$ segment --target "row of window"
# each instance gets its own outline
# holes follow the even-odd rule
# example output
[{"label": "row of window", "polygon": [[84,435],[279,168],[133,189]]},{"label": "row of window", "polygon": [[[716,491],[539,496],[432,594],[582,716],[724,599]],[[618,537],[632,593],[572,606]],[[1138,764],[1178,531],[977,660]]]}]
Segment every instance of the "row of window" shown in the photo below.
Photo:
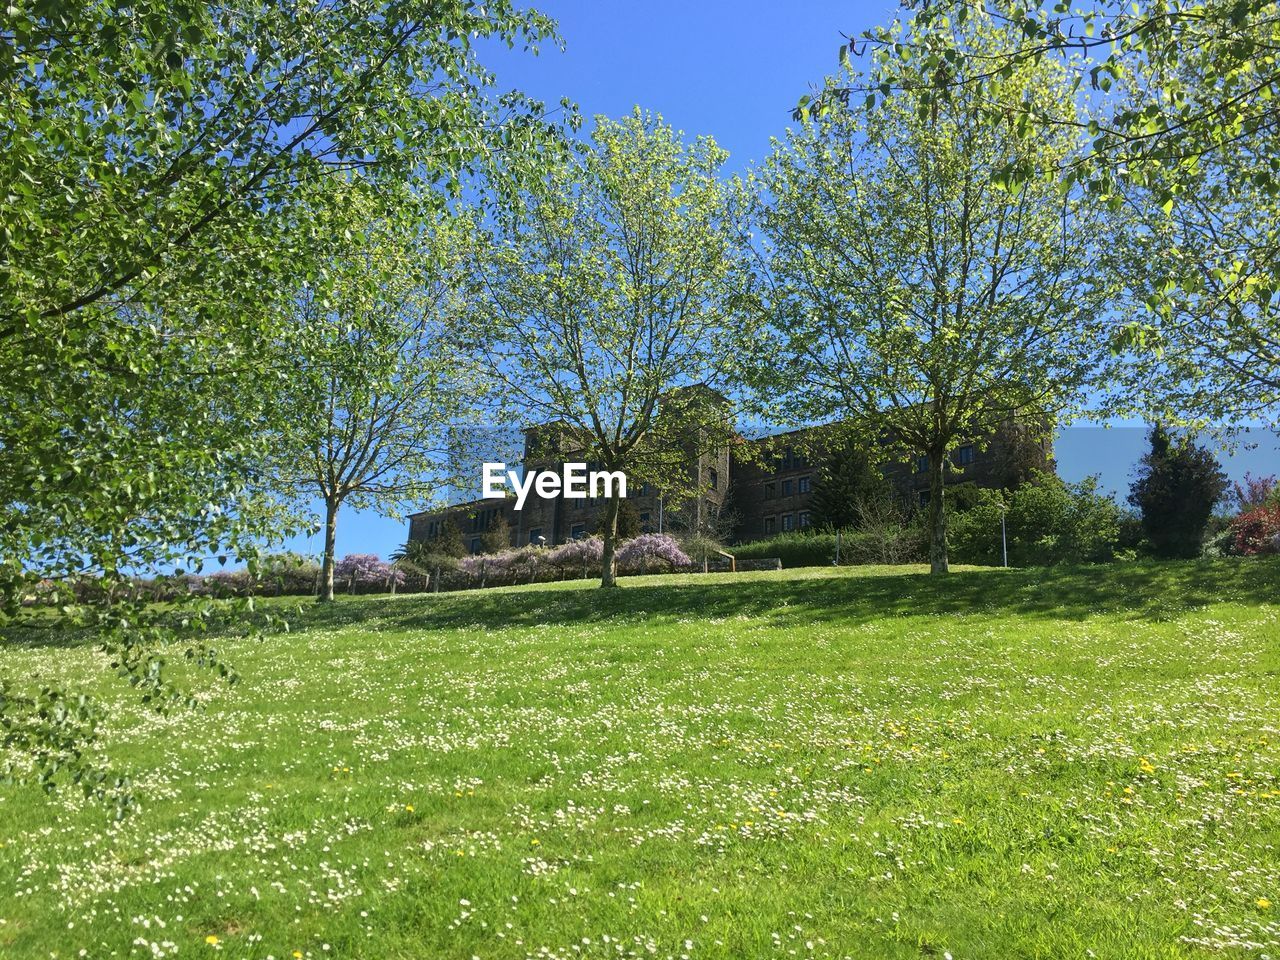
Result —
[{"label": "row of window", "polygon": [[811,476],[803,476],[794,480],[788,479],[777,482],[767,482],[764,486],[764,499],[775,499],[778,495],[779,486],[782,498],[790,496],[795,492],[806,494],[811,491]]},{"label": "row of window", "polygon": [[791,470],[802,469],[810,465],[804,455],[794,450],[794,448],[788,447],[784,451],[781,457],[774,461],[774,464],[776,472],[786,472]]},{"label": "row of window", "polygon": [[[810,510],[781,514],[781,531],[786,532],[798,529],[807,529],[812,523]],[[778,532],[778,517],[771,515],[763,518],[763,531],[766,535]]]},{"label": "row of window", "polygon": [[[719,473],[716,468],[710,468],[708,472],[708,482],[710,490],[715,490],[719,489],[720,482]],[[643,482],[639,488],[639,496],[644,497],[654,496],[657,492],[653,485],[647,482]]]},{"label": "row of window", "polygon": [[[958,448],[952,456],[952,462],[954,466],[963,468],[973,464],[976,460],[976,448],[972,445],[965,445]],[[916,473],[924,473],[928,472],[930,461],[929,455],[924,455],[917,458],[916,463]]]}]

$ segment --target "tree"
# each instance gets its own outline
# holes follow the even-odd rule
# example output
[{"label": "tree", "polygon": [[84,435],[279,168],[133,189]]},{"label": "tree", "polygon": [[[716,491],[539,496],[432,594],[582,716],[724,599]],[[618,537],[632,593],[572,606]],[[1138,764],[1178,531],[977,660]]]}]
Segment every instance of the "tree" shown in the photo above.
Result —
[{"label": "tree", "polygon": [[861,525],[865,514],[874,510],[875,505],[892,497],[894,492],[883,473],[855,443],[847,440],[836,443],[822,458],[813,489],[811,504],[812,518],[815,525],[835,529],[848,529]]},{"label": "tree", "polygon": [[1053,474],[1042,473],[1015,490],[979,489],[975,505],[955,519],[956,555],[965,563],[1001,565],[1007,548],[1008,562],[1015,566],[1110,562],[1120,545],[1122,515],[1114,499],[1098,490],[1098,477],[1089,477],[1078,483],[1068,483]]},{"label": "tree", "polygon": [[456,569],[467,552],[460,529],[452,517],[447,517],[441,525],[438,533],[433,537],[423,540],[409,540],[392,555],[393,564],[429,579],[433,592],[439,592],[441,575],[444,570]]},{"label": "tree", "polygon": [[[987,16],[1012,26],[1019,38],[1014,48],[991,52],[957,48],[943,31],[925,31],[910,55],[924,66],[920,73],[891,70],[875,92],[906,92],[928,104],[949,99],[961,88],[978,95],[994,119],[1013,117],[1019,134],[1035,142],[1047,125],[1086,130],[1091,149],[1059,165],[1066,181],[1085,185],[1098,202],[1124,208],[1137,222],[1115,236],[1133,313],[1128,324],[1116,331],[1116,347],[1131,352],[1131,373],[1113,399],[1114,410],[1140,412],[1193,426],[1223,422],[1232,427],[1258,417],[1273,421],[1280,401],[1280,233],[1273,227],[1280,212],[1280,130],[1275,123],[1272,100],[1280,89],[1280,70],[1274,52],[1280,42],[1280,4],[1270,0],[1100,2],[1083,9],[1000,0],[979,6],[964,0],[943,0],[925,5],[919,17],[937,22]],[[1069,64],[1074,87],[1059,105],[1032,103],[1001,93],[998,83],[1005,71],[1046,59]],[[900,57],[903,39],[890,29],[865,32],[859,45],[888,66]],[[803,100],[799,111],[821,110],[868,89],[851,83]],[[1000,175],[1013,183],[1035,175],[1029,164],[1012,164]],[[1092,110],[1084,125],[1077,109],[1083,90]]]},{"label": "tree", "polygon": [[512,528],[504,513],[499,513],[491,522],[482,535],[481,540],[482,549],[485,554],[493,554],[512,549]]},{"label": "tree", "polygon": [[1001,426],[991,440],[992,478],[998,486],[1006,490],[1015,491],[1036,479],[1037,475],[1052,470],[1046,451],[1044,441],[1052,436],[1051,425],[1042,424],[1038,430],[1030,430],[1020,423],[1009,423]]},{"label": "tree", "polygon": [[[613,520],[613,535],[618,542],[632,539],[641,533],[639,515],[633,503],[625,499],[620,499]],[[597,519],[594,532],[603,539],[610,521],[607,509]]]},{"label": "tree", "polygon": [[[466,422],[483,387],[462,348],[458,326],[465,307],[464,253],[471,224],[464,219],[443,219],[427,230],[403,221],[396,211],[375,211],[375,216],[325,268],[320,281],[303,289],[297,299],[296,341],[307,344],[292,380],[299,387],[282,449],[290,451],[280,466],[281,483],[289,490],[320,498],[324,509],[324,540],[320,600],[333,600],[337,519],[344,504],[390,511],[431,498],[452,477],[455,432]],[[372,210],[359,184],[351,184],[343,209],[348,217],[353,209]],[[290,452],[297,446],[305,452],[299,457]]]},{"label": "tree", "polygon": [[1218,462],[1211,452],[1193,443],[1189,438],[1176,439],[1162,425],[1156,424],[1149,434],[1150,450],[1143,456],[1138,473],[1131,486],[1129,502],[1141,512],[1143,531],[1157,556],[1192,558],[1200,555],[1206,529],[1214,508],[1228,489],[1228,481]]},{"label": "tree", "polygon": [[[990,119],[978,94],[961,87],[947,100],[914,97],[914,87],[897,97],[869,97],[809,118],[778,147],[760,176],[760,221],[776,282],[769,303],[780,362],[772,362],[763,383],[788,392],[787,409],[797,422],[844,418],[866,451],[880,459],[912,457],[929,475],[930,568],[947,571],[945,491],[949,453],[968,437],[986,436],[1014,418],[1036,430],[1049,413],[1073,409],[1100,367],[1106,273],[1098,267],[1102,211],[1057,183],[1057,169],[1078,151],[1075,135],[1063,128],[1046,128],[1034,142],[1016,135],[1009,122]],[[990,84],[999,94],[1047,106],[1069,95],[1069,81],[1059,68],[1047,61],[1017,65]],[[953,41],[960,49],[996,53],[1011,48],[1012,38],[989,22],[973,19]],[[925,83],[925,63],[911,57],[924,32],[950,30],[944,23],[906,26],[902,57],[891,68]],[[1012,184],[998,183],[998,173],[1013,164],[1034,164],[1043,175]],[[872,85],[889,69],[873,66],[858,82]]]},{"label": "tree", "polygon": [[[280,361],[287,294],[341,233],[315,231],[316,182],[353,167],[388,186],[418,175],[427,183],[456,183],[467,167],[503,143],[516,155],[543,130],[536,105],[510,95],[495,112],[491,76],[478,62],[471,39],[478,36],[535,44],[552,29],[544,16],[464,0],[362,0],[347,4],[77,1],[10,5],[0,27],[4,124],[0,124],[0,277],[0,631],[17,630],[38,600],[37,623],[87,628],[104,643],[116,668],[157,708],[187,699],[168,679],[158,642],[209,621],[211,605],[192,606],[184,617],[129,601],[124,585],[131,572],[178,566],[177,576],[211,558],[244,557],[252,568],[258,543],[289,531],[265,482],[269,442],[288,415],[276,398],[290,394]],[[34,776],[51,787],[56,773],[99,795],[122,784],[86,759],[98,715],[91,702],[53,686],[6,680],[0,699],[5,744],[37,757]],[[210,648],[196,642],[189,659],[232,675]]]},{"label": "tree", "polygon": [[[475,256],[483,290],[474,305],[481,322],[475,333],[478,347],[513,409],[556,424],[557,455],[590,461],[605,471],[625,471],[632,486],[647,481],[665,489],[698,486],[683,465],[686,459],[724,443],[731,427],[725,404],[714,389],[734,380],[735,363],[750,330],[735,311],[740,242],[738,191],[718,178],[727,154],[706,137],[689,146],[659,118],[637,112],[620,122],[598,117],[590,145],[552,169],[537,188],[522,192],[494,224],[491,242]],[[606,499],[602,528],[604,555],[601,586],[615,585],[614,559],[621,499]]]}]

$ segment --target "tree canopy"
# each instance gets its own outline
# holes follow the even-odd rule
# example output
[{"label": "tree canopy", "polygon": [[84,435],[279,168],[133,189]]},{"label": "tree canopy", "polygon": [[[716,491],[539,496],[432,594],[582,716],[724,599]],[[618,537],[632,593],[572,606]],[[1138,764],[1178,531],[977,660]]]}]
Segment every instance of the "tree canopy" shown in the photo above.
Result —
[{"label": "tree canopy", "polygon": [[[540,183],[497,212],[488,244],[475,257],[482,292],[475,305],[481,321],[475,347],[520,417],[554,425],[573,456],[628,473],[630,483],[651,482],[670,492],[697,494],[704,478],[683,475],[687,455],[722,444],[731,427],[729,412],[714,390],[733,381],[741,346],[748,341],[753,318],[735,309],[742,281],[742,202],[737,188],[720,177],[726,154],[708,137],[688,144],[659,118],[638,112],[619,121],[598,117],[589,146],[552,167]],[[606,505],[604,585],[612,585],[618,501],[614,496]]]},{"label": "tree canopy", "polygon": [[[842,418],[874,458],[917,459],[928,474],[932,567],[947,569],[944,499],[949,454],[962,442],[982,442],[1015,417],[1047,430],[1051,416],[1074,409],[1100,369],[1110,273],[1101,261],[1104,212],[1077,193],[1061,189],[1055,172],[1077,152],[1077,137],[1067,128],[1050,129],[1034,142],[1017,134],[1014,120],[993,121],[978,90],[959,86],[948,99],[915,95],[927,86],[929,62],[912,56],[940,31],[960,50],[993,52],[1012,47],[1007,28],[975,17],[959,28],[938,19],[907,24],[902,58],[893,61],[894,76],[915,78],[902,94],[834,104],[787,135],[759,174],[760,220],[775,283],[768,295],[777,349],[784,362],[767,361],[763,384],[785,392],[784,408],[796,422]],[[1056,108],[1070,95],[1069,77],[1049,61],[1028,61],[989,82],[997,95]],[[828,80],[830,90],[856,83],[874,88],[887,69],[872,61],[863,73]],[[1016,182],[1002,180],[1001,171],[1031,164],[1039,173]]]},{"label": "tree canopy", "polygon": [[[260,543],[290,529],[268,483],[270,442],[287,415],[288,369],[278,350],[287,334],[288,297],[349,229],[322,215],[324,178],[356,172],[396,190],[414,182],[420,195],[451,185],[504,150],[504,173],[539,164],[545,128],[538,105],[517,94],[500,94],[472,42],[482,37],[532,46],[553,37],[551,20],[502,0],[359,0],[342,4],[236,0],[227,3],[75,1],[10,5],[0,28],[4,123],[0,123],[0,539],[0,585],[6,630],[37,600],[66,624],[89,628],[108,645],[115,666],[156,706],[182,696],[166,679],[154,641],[181,629],[179,620],[121,600],[130,570],[186,569],[215,557],[252,557]],[[84,758],[94,720],[85,700],[60,690],[18,684],[0,696],[6,741],[35,754],[40,777],[64,772],[98,792],[106,778]],[[196,645],[190,659],[217,664],[213,650]],[[206,604],[185,620],[188,626],[208,619]]]}]

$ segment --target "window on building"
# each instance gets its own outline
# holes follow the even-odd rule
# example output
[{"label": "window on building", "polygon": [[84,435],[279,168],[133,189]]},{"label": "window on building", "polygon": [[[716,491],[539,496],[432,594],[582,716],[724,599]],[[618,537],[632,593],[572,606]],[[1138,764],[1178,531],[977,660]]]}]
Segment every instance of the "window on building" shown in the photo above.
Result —
[{"label": "window on building", "polygon": [[795,516],[792,514],[784,514],[782,517],[782,529],[784,532],[793,530],[794,526]]},{"label": "window on building", "polygon": [[570,533],[571,538],[576,539],[582,538],[586,532],[586,528],[585,523],[576,523],[571,526]]},{"label": "window on building", "polygon": [[798,522],[799,528],[804,529],[811,526],[811,515],[810,511],[802,511],[798,513]]},{"label": "window on building", "polygon": [[955,456],[955,464],[962,467],[974,464],[976,457],[976,451],[974,445],[964,445],[957,449]]},{"label": "window on building", "polygon": [[928,472],[930,464],[930,459],[928,455],[924,455],[916,458],[916,473],[924,473]]},{"label": "window on building", "polygon": [[640,496],[649,496],[652,492],[652,488],[650,483],[645,482],[641,484],[640,491]]},{"label": "window on building", "polygon": [[776,495],[776,485],[771,482],[764,485],[764,495],[765,499],[773,499]]},{"label": "window on building", "polygon": [[776,518],[773,516],[766,516],[763,521],[763,529],[765,534],[772,534],[775,532],[776,522]]},{"label": "window on building", "polygon": [[537,544],[542,536],[542,528],[538,527],[534,528],[531,528],[529,532],[529,544]]},{"label": "window on building", "polygon": [[719,477],[717,469],[711,468],[709,472],[710,489],[714,490],[718,489],[719,481]]},{"label": "window on building", "polygon": [[805,495],[811,491],[811,478],[808,476],[803,476],[798,479],[798,492]]},{"label": "window on building", "polygon": [[470,552],[473,554],[479,554],[481,551],[481,539],[477,537],[470,540]]},{"label": "window on building", "polygon": [[781,485],[782,491],[782,496],[786,497],[792,495],[793,489],[793,481],[789,479],[782,481]]},{"label": "window on building", "polygon": [[919,496],[919,502],[921,506],[925,506],[929,504],[931,496],[930,491],[920,491]]}]

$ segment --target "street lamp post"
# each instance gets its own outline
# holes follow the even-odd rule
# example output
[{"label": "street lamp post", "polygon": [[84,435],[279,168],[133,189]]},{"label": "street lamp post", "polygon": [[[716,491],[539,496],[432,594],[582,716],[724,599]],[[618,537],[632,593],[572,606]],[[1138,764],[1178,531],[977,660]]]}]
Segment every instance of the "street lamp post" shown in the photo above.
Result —
[{"label": "street lamp post", "polygon": [[1001,523],[1002,545],[1002,555],[1003,567],[1008,568],[1007,538],[1006,519],[1007,508],[1003,503],[1001,506]]}]

